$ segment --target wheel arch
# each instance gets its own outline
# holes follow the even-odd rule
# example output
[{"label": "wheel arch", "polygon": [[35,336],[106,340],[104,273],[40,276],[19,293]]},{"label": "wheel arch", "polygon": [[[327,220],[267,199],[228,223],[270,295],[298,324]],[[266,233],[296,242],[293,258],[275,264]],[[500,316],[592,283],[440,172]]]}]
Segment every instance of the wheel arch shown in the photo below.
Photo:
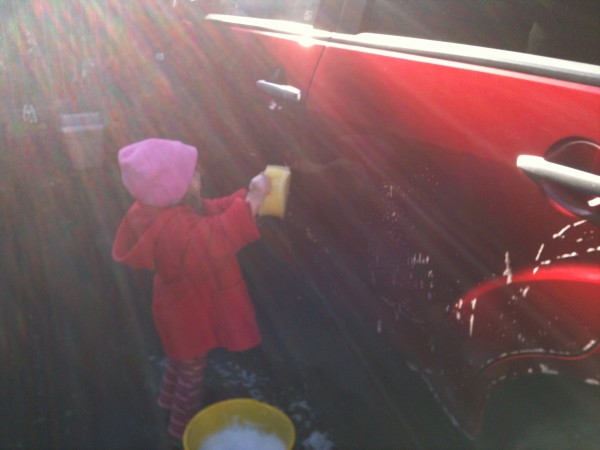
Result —
[{"label": "wheel arch", "polygon": [[553,448],[596,448],[588,444],[597,445],[599,441],[600,405],[600,386],[589,383],[570,374],[549,375],[545,374],[525,375],[521,373],[511,377],[507,377],[491,386],[482,415],[481,425],[475,439],[476,448],[489,449],[540,448],[535,446],[552,442]]}]

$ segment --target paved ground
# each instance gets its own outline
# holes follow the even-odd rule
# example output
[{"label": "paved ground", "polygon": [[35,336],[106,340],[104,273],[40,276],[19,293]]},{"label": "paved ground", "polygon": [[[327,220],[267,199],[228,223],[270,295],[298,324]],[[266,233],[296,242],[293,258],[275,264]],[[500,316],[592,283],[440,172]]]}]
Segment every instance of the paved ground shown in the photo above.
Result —
[{"label": "paved ground", "polygon": [[[0,375],[0,449],[168,449],[163,417],[155,404],[163,360],[150,315],[150,276],[114,264],[109,253],[116,225],[131,201],[121,187],[115,166],[105,164],[101,170],[72,171],[65,161],[35,176],[22,172],[0,185],[2,209],[0,228],[3,245],[0,261],[0,345],[2,368]],[[329,311],[320,293],[305,279],[277,262],[260,242],[240,254],[265,340],[258,348],[237,355],[217,350],[211,354],[206,383],[213,398],[254,397],[279,407],[289,414],[298,429],[297,450],[351,449],[460,448],[460,440],[449,429],[445,420],[432,411],[430,416],[422,417],[423,406],[428,404],[415,375],[406,370],[395,373],[403,398],[387,391],[376,371],[366,363],[353,343]]]}]

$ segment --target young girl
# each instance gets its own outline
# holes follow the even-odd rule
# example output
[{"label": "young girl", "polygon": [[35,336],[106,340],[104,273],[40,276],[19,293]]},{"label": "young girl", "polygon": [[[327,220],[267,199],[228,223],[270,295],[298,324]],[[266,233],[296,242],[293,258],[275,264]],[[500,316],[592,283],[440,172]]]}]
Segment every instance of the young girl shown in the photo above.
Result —
[{"label": "young girl", "polygon": [[118,229],[113,247],[113,258],[134,268],[154,270],[153,295],[153,317],[168,361],[158,402],[160,406],[170,411],[168,431],[173,438],[180,440],[186,425],[200,407],[203,376],[207,352],[217,346],[238,352],[257,345],[261,340],[254,312],[236,256],[237,251],[260,237],[254,218],[271,187],[265,174],[258,174],[251,182],[248,190],[242,189],[227,197],[211,200],[201,198],[201,175],[197,167],[198,149],[176,141],[149,139],[122,148],[118,154],[123,184],[136,200],[124,217]]}]

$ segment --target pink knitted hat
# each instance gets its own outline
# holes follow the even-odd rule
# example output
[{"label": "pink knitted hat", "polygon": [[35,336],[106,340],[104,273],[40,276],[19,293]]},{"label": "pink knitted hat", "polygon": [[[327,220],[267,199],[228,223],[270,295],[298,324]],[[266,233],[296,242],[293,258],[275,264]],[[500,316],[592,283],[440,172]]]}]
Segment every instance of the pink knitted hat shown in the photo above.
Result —
[{"label": "pink knitted hat", "polygon": [[118,156],[122,180],[127,190],[139,201],[146,206],[161,207],[172,206],[179,202],[186,193],[194,172],[198,153],[196,148],[177,141],[158,139],[147,139],[122,148],[119,152]]}]

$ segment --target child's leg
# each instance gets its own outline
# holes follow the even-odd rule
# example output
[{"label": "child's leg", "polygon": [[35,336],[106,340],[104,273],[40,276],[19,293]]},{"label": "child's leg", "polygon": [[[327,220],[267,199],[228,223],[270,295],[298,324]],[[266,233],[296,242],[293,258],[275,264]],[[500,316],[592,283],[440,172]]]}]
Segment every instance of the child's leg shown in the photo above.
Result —
[{"label": "child's leg", "polygon": [[173,401],[177,379],[177,372],[175,364],[171,359],[168,359],[168,363],[164,370],[163,377],[162,385],[157,404],[164,409],[171,409]]},{"label": "child's leg", "polygon": [[183,433],[188,422],[199,410],[201,403],[202,389],[206,360],[206,356],[203,355],[192,360],[183,362],[175,362],[177,370],[177,382],[173,399],[168,430],[171,435],[179,439],[183,438]]}]

